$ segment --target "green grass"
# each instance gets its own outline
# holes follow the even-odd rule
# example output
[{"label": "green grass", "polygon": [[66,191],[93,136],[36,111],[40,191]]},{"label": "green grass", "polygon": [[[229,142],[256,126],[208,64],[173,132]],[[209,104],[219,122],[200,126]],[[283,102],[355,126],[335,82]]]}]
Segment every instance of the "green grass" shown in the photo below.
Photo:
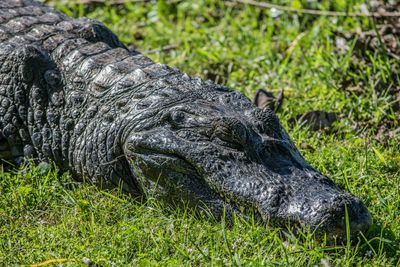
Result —
[{"label": "green grass", "polygon": [[[153,51],[167,45],[177,45],[174,49],[154,53],[149,56],[156,61],[166,63],[190,74],[218,81],[252,97],[257,89],[265,89],[276,92],[284,88],[286,98],[279,117],[296,143],[309,145],[316,150],[301,150],[307,160],[320,171],[328,175],[342,188],[360,197],[367,205],[374,219],[373,228],[352,245],[328,244],[322,240],[313,240],[309,234],[298,238],[270,226],[265,226],[237,217],[230,226],[188,210],[150,199],[144,203],[137,203],[117,190],[103,191],[89,184],[75,182],[66,174],[61,174],[53,167],[26,165],[16,171],[0,172],[0,262],[6,265],[38,263],[53,259],[66,259],[64,264],[83,265],[82,257],[104,266],[112,264],[155,265],[223,265],[252,266],[267,265],[312,266],[384,266],[400,264],[400,159],[399,140],[391,139],[376,141],[375,136],[384,119],[389,120],[393,127],[400,127],[397,116],[391,107],[387,89],[396,84],[393,69],[398,69],[398,63],[382,53],[370,53],[370,64],[355,64],[350,51],[341,55],[335,47],[335,31],[352,32],[358,27],[364,30],[374,29],[373,21],[366,18],[320,17],[283,13],[277,18],[271,18],[269,11],[236,4],[226,4],[217,0],[199,1],[184,1],[169,6],[163,2],[128,4],[120,6],[103,5],[89,8],[81,5],[55,5],[58,9],[72,16],[87,16],[101,21],[109,27],[127,44],[134,44],[141,52]],[[342,117],[331,130],[314,132],[288,124],[289,117],[315,109],[340,112]],[[310,1],[275,1],[281,4],[342,11],[357,9],[363,1]],[[361,92],[353,92],[343,85],[346,80],[354,87],[359,83]],[[356,122],[366,130],[361,134],[354,128]],[[375,86],[377,80],[384,80],[380,89]]]}]

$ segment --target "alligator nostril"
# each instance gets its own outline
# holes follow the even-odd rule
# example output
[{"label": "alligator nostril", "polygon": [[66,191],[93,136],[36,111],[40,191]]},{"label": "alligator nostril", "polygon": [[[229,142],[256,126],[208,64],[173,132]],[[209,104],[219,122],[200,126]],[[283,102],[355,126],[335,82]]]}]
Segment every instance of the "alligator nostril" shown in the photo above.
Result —
[{"label": "alligator nostril", "polygon": [[303,217],[304,222],[306,220],[306,224],[313,225],[318,232],[324,232],[332,236],[335,236],[341,238],[345,237],[347,232],[347,226],[349,226],[351,236],[355,236],[361,232],[365,232],[370,227],[372,220],[370,215],[365,205],[357,198],[353,197],[348,194],[334,194],[330,195],[325,195],[323,198],[315,199],[311,202],[305,202],[313,204],[310,207],[314,216]]},{"label": "alligator nostril", "polygon": [[366,207],[359,199],[355,198],[353,198],[349,208],[348,207],[349,213],[350,226],[353,233],[354,232],[362,232],[368,230],[368,229],[372,223],[372,218],[368,211]]},{"label": "alligator nostril", "polygon": [[350,232],[352,236],[359,234],[361,232],[366,232],[372,223],[372,219],[365,205],[357,198],[352,197],[352,198],[342,204],[340,209],[336,210],[341,214],[337,214],[340,219],[336,222],[336,226],[333,225],[336,231],[344,233],[348,230],[346,228],[348,224],[350,228]]}]

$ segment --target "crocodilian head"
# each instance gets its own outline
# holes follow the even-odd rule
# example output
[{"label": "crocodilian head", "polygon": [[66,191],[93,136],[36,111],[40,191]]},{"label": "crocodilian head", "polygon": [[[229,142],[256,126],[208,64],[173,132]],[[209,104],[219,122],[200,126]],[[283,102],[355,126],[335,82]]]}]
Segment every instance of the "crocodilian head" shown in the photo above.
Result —
[{"label": "crocodilian head", "polygon": [[225,89],[200,90],[178,93],[169,87],[146,97],[146,101],[140,100],[131,105],[142,108],[139,115],[132,116],[132,125],[126,132],[124,150],[134,173],[145,191],[152,187],[152,195],[183,198],[194,204],[202,203],[218,216],[224,209],[229,213],[241,211],[241,207],[249,207],[265,220],[285,225],[294,223],[308,229],[324,232],[330,235],[344,236],[346,232],[345,216],[347,211],[352,234],[366,230],[371,222],[371,218],[364,204],[357,198],[341,190],[327,177],[323,175],[307,164],[282,127],[273,111],[269,109],[262,110],[256,107],[242,94]]}]

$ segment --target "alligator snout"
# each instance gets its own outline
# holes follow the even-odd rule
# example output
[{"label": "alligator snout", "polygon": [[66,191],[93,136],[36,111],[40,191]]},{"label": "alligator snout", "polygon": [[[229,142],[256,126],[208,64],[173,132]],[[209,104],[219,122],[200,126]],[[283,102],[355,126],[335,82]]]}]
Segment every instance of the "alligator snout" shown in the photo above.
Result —
[{"label": "alligator snout", "polygon": [[349,230],[350,236],[355,236],[361,232],[367,231],[373,221],[366,207],[361,200],[347,193],[339,192],[324,193],[324,189],[321,185],[321,190],[315,193],[314,197],[298,197],[289,204],[288,211],[289,217],[294,218],[294,221],[299,221],[301,226],[305,228],[309,227],[310,230],[319,233],[328,233],[331,237],[344,238]]},{"label": "alligator snout", "polygon": [[320,208],[320,213],[322,214],[327,213],[326,222],[321,222],[326,226],[321,228],[326,232],[330,233],[334,236],[341,237],[346,236],[346,232],[350,230],[350,235],[353,236],[361,232],[366,232],[372,223],[372,219],[366,207],[358,198],[350,196],[350,198],[346,201],[338,199],[334,199],[329,203],[326,203],[330,205],[322,205]]}]

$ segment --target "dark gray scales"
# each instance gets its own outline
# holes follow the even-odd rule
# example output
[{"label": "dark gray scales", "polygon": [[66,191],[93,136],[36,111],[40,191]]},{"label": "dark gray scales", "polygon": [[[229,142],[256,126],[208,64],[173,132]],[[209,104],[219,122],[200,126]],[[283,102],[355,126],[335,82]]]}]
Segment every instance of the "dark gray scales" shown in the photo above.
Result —
[{"label": "dark gray scales", "polygon": [[305,228],[318,229],[333,235],[343,236],[345,232],[344,220],[345,206],[349,212],[352,234],[367,229],[372,220],[366,208],[359,199],[341,190],[328,178],[307,164],[290,139],[271,109],[260,109],[243,95],[228,88],[190,76],[168,66],[156,63],[138,52],[128,50],[113,33],[100,23],[85,19],[72,19],[38,3],[31,1],[0,1],[0,159],[19,162],[23,158],[54,162],[63,171],[69,171],[77,181],[86,179],[105,187],[123,186],[124,190],[136,196],[144,196],[146,191],[155,189],[157,198],[182,199],[200,208],[204,206],[219,216],[225,208],[230,214],[246,207],[254,211],[265,220],[281,224],[294,223]]}]

